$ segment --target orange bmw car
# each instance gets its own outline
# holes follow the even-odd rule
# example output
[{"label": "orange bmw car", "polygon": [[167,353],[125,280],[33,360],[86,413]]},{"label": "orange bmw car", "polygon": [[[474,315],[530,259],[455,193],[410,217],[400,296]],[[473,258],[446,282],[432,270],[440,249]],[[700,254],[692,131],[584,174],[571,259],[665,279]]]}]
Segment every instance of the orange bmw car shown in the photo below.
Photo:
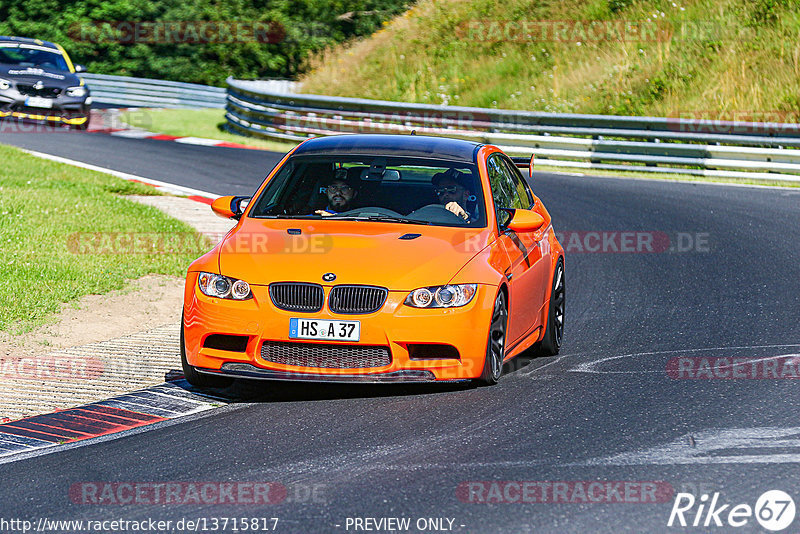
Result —
[{"label": "orange bmw car", "polygon": [[419,382],[475,380],[488,385],[497,383],[505,361],[529,349],[548,355],[557,354],[562,343],[565,305],[564,252],[554,233],[549,213],[534,194],[517,166],[532,167],[532,162],[513,161],[495,146],[444,138],[384,135],[344,135],[307,140],[285,156],[251,197],[220,197],[211,205],[216,214],[239,221],[218,245],[190,265],[186,281],[181,338],[182,364],[187,381],[198,386],[225,386],[235,378],[343,382]]}]

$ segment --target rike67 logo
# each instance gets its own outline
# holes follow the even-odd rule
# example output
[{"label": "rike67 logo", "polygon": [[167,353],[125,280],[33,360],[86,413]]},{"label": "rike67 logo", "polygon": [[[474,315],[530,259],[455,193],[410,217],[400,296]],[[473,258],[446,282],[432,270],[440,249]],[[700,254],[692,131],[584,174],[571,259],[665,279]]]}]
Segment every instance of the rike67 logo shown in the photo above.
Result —
[{"label": "rike67 logo", "polygon": [[734,504],[721,502],[720,493],[716,492],[709,498],[709,494],[704,494],[698,499],[690,493],[677,493],[667,524],[668,527],[742,527],[749,524],[753,517],[763,529],[775,532],[783,530],[789,527],[795,519],[796,511],[795,504],[791,496],[780,490],[768,490],[756,500],[754,508],[746,503]]}]

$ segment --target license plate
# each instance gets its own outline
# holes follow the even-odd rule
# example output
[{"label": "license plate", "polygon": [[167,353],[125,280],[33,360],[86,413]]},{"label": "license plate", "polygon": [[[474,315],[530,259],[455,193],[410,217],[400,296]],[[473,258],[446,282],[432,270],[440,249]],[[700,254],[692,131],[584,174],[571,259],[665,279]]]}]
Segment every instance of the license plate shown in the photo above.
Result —
[{"label": "license plate", "polygon": [[40,97],[27,97],[25,103],[25,105],[29,107],[44,108],[53,108],[53,103],[51,99]]},{"label": "license plate", "polygon": [[316,320],[297,318],[291,318],[289,337],[297,339],[331,340],[338,341],[360,341],[360,321],[352,321]]}]

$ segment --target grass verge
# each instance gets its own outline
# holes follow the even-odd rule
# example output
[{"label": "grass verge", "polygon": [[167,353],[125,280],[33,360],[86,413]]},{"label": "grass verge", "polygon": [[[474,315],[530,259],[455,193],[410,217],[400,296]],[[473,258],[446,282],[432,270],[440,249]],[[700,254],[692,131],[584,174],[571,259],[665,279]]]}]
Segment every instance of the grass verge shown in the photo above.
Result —
[{"label": "grass verge", "polygon": [[145,110],[129,110],[122,113],[122,118],[126,123],[152,131],[163,134],[181,137],[197,137],[213,139],[252,146],[272,151],[285,153],[294,148],[297,144],[272,141],[251,137],[241,136],[221,129],[225,122],[225,111],[221,109],[147,109]]},{"label": "grass verge", "polygon": [[191,227],[166,215],[154,208],[125,199],[122,195],[156,195],[154,188],[95,172],[37,158],[11,147],[0,145],[0,161],[4,162],[0,180],[0,292],[3,296],[3,304],[0,308],[0,330],[18,334],[45,323],[60,309],[61,303],[69,302],[88,294],[101,294],[124,287],[126,279],[138,278],[147,274],[183,275],[191,261],[207,250],[208,245]]},{"label": "grass verge", "polygon": [[301,80],[306,93],[414,102],[567,113],[591,113],[794,123],[800,116],[800,4],[795,0],[471,0],[419,0],[414,7],[369,37],[332,48],[311,60],[312,71]]}]

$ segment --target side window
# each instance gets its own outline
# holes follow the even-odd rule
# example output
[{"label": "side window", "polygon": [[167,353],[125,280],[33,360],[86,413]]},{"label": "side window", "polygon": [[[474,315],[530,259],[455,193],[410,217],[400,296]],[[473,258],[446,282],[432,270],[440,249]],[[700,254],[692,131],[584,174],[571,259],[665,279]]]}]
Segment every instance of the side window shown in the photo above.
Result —
[{"label": "side window", "polygon": [[524,208],[528,209],[533,207],[533,197],[529,187],[522,176],[518,168],[511,161],[506,158],[502,158],[509,172],[513,177],[515,188],[524,205]]},{"label": "side window", "polygon": [[516,182],[506,166],[500,156],[492,155],[487,161],[487,168],[499,226],[506,225],[510,217],[509,213],[501,210],[501,208],[512,209],[523,209],[528,207],[521,197],[517,188],[518,179]]},{"label": "side window", "polygon": [[278,203],[281,197],[284,196],[295,168],[295,163],[289,160],[284,166],[269,182],[256,202],[254,207],[250,212],[249,217],[255,217],[269,215],[273,215],[273,209]]}]

